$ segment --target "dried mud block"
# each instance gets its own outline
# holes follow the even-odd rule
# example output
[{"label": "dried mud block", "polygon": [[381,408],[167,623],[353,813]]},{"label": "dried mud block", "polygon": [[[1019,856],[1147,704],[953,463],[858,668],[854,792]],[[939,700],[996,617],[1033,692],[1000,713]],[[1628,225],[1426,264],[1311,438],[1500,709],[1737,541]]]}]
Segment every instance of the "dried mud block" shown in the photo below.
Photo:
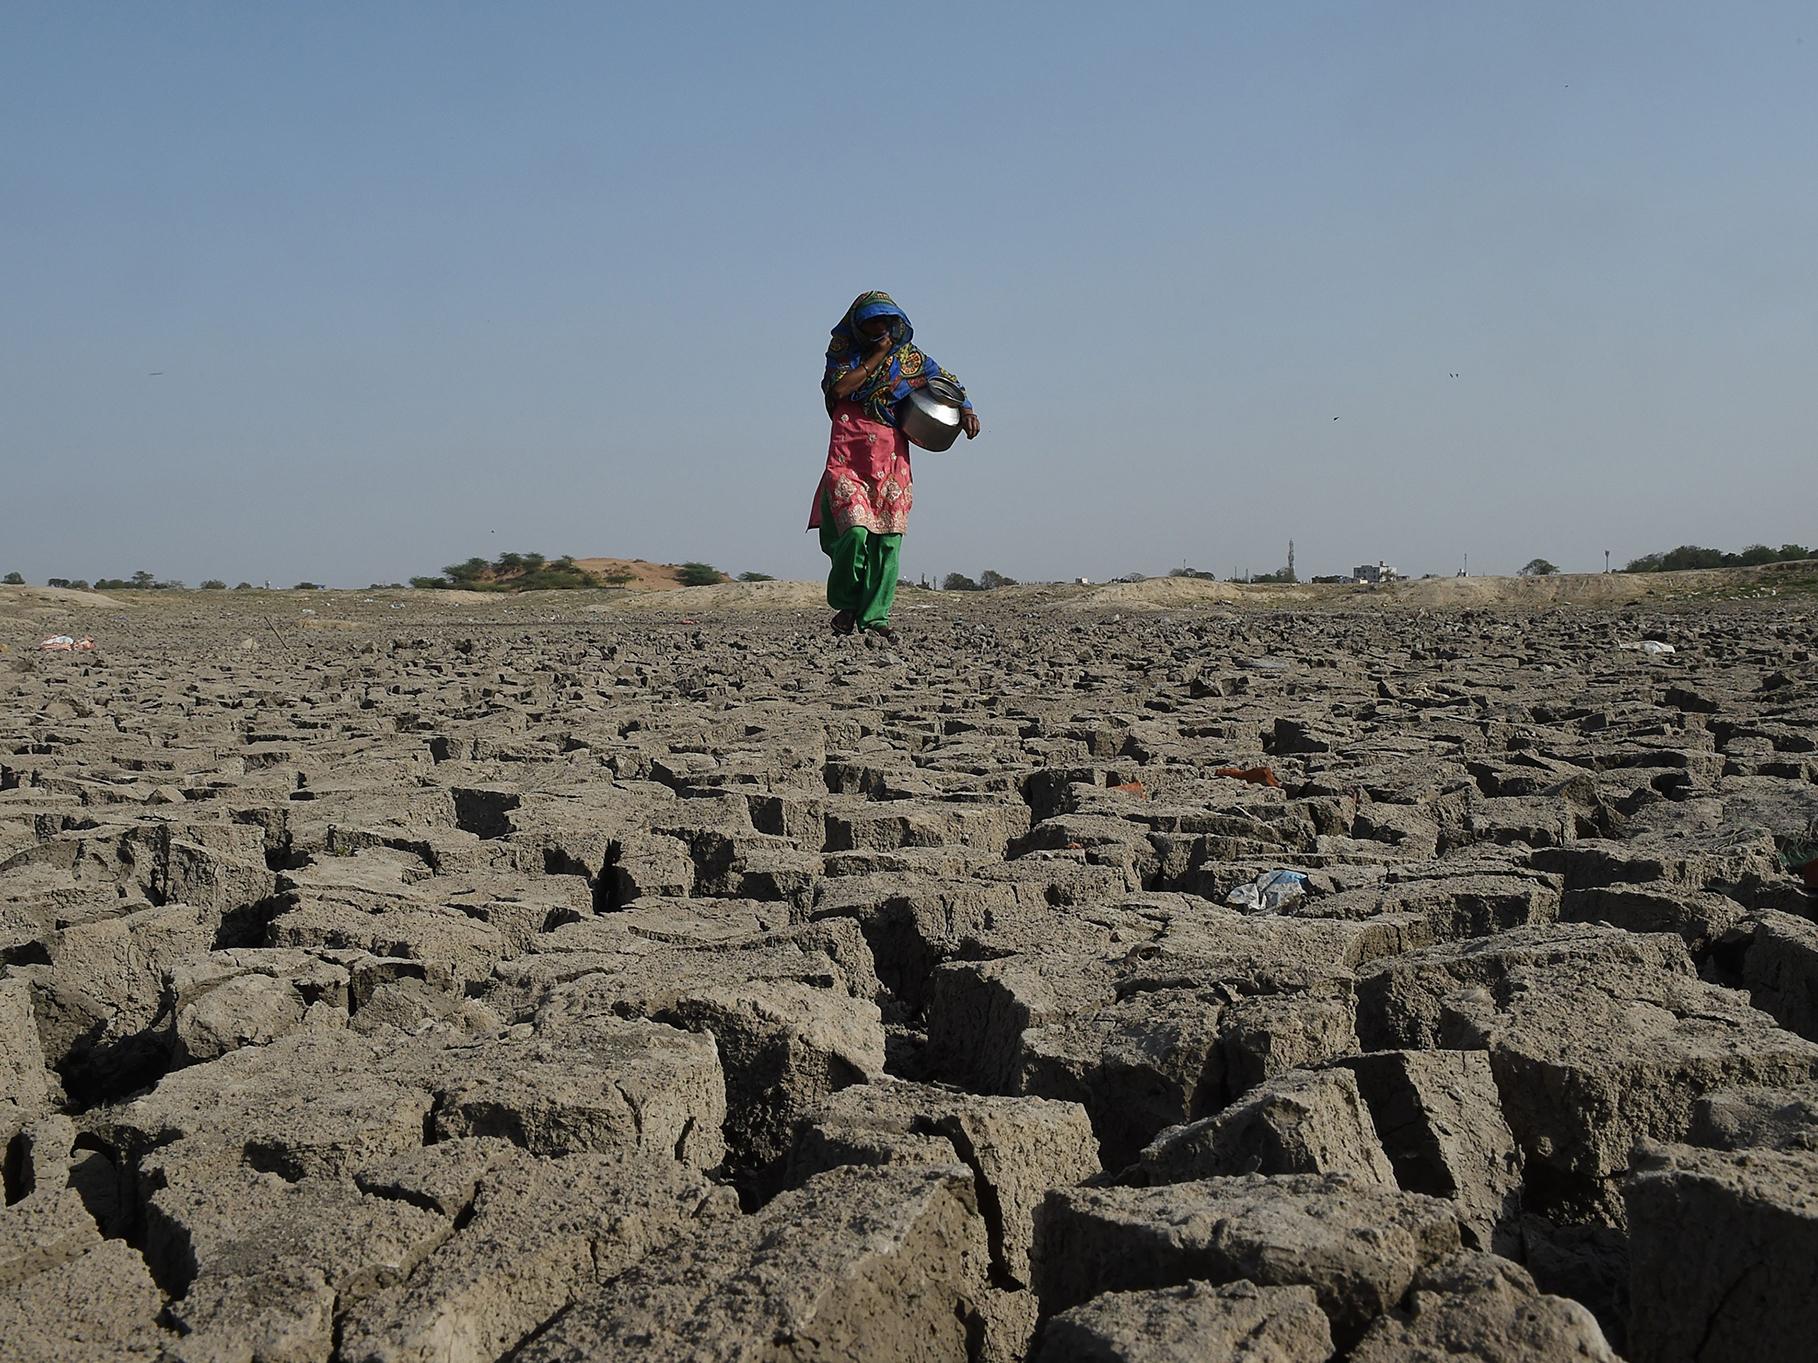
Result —
[{"label": "dried mud block", "polygon": [[1741,921],[1748,911],[1738,902],[1723,895],[1665,882],[1614,885],[1577,889],[1565,892],[1559,917],[1567,922],[1599,923],[1640,934],[1670,932],[1679,935],[1693,953],[1700,956]]},{"label": "dried mud block", "polygon": [[877,987],[869,953],[855,925],[844,921],[799,929],[761,947],[675,951],[639,962],[630,970],[592,973],[556,989],[537,1012],[538,1031],[559,1037],[578,1018],[624,1016],[644,1017],[710,1038],[726,1075],[726,1141],[739,1174],[770,1190],[800,1118],[833,1091],[883,1074],[885,1037],[880,1011],[870,996]]},{"label": "dried mud block", "polygon": [[1541,1359],[1553,1363],[1620,1363],[1590,1311],[1574,1300],[1541,1294],[1526,1270],[1512,1262],[1483,1253],[1467,1252],[1427,1267],[1417,1275],[1405,1308],[1378,1319],[1348,1356],[1349,1363],[1448,1363],[1463,1356],[1486,1363],[1524,1363]]},{"label": "dried mud block", "polygon": [[1021,1064],[1025,1032],[1110,1003],[1115,997],[1108,970],[1096,959],[1065,957],[1041,958],[1017,956],[999,960],[949,963],[933,971],[927,1013],[929,1045],[940,1078],[989,1094],[1011,1092]]},{"label": "dried mud block", "polygon": [[1217,1286],[1199,1282],[1150,1291],[1109,1292],[1051,1318],[1044,1327],[1031,1363],[1196,1363],[1210,1358],[1233,1363],[1325,1363],[1333,1354],[1332,1330],[1310,1287],[1260,1287],[1246,1280]]},{"label": "dried mud block", "polygon": [[1481,1051],[1385,1051],[1350,1057],[1338,1062],[1354,1074],[1400,1188],[1450,1200],[1456,1209],[1466,1244],[1478,1250],[1502,1249],[1501,1230],[1519,1214],[1522,1161],[1514,1136],[1504,1118],[1489,1056]]},{"label": "dried mud block", "polygon": [[556,1155],[579,1151],[635,1150],[661,1152],[691,1168],[717,1167],[726,1152],[721,1131],[727,1108],[719,1057],[712,1038],[643,1020],[589,1017],[570,1019],[543,1032],[521,1036],[517,1028],[503,1037],[429,1053],[422,1063],[437,1092],[430,1124],[438,1140],[464,1136],[500,1136],[534,1153]]},{"label": "dried mud block", "polygon": [[1432,1049],[1441,1045],[1440,1027],[1445,997],[1460,989],[1475,986],[1494,987],[1522,966],[1543,970],[1568,964],[1599,962],[1618,972],[1669,972],[1690,978],[1697,973],[1681,939],[1667,934],[1644,936],[1592,925],[1557,925],[1513,930],[1496,936],[1431,946],[1361,968],[1357,985],[1357,1025],[1359,1038],[1368,1049]]},{"label": "dried mud block", "polygon": [[1746,829],[1733,829],[1717,834],[1705,834],[1694,840],[1655,836],[1625,840],[1587,839],[1570,846],[1537,849],[1532,860],[1536,868],[1562,875],[1566,891],[1615,885],[1664,882],[1697,890],[1707,890],[1722,894],[1776,877],[1779,870],[1772,835]]},{"label": "dried mud block", "polygon": [[173,1061],[180,1064],[200,1063],[248,1045],[263,1045],[306,1026],[330,1029],[346,1026],[349,1014],[349,967],[306,951],[279,949],[238,949],[213,952],[201,959],[181,962],[166,973],[165,990],[170,1017],[170,1043]]},{"label": "dried mud block", "polygon": [[1753,1148],[1818,1151],[1818,1084],[1794,1088],[1739,1088],[1712,1093],[1700,1099],[1695,1108],[1691,1129],[1686,1139],[1688,1144],[1723,1150],[1743,1150]]},{"label": "dried mud block", "polygon": [[994,1268],[1014,1287],[1027,1287],[1035,1211],[1051,1188],[1075,1186],[1100,1172],[1096,1141],[1084,1110],[1077,1104],[1042,1099],[980,1096],[942,1087],[885,1079],[835,1093],[802,1121],[790,1159],[790,1182],[798,1185],[812,1175],[843,1164],[965,1164],[975,1172],[981,1212],[989,1228]]},{"label": "dried mud block", "polygon": [[427,1088],[386,1074],[383,1049],[345,1032],[291,1035],[268,1046],[233,1051],[221,1058],[167,1075],[149,1092],[127,1104],[96,1116],[91,1125],[130,1162],[154,1148],[180,1147],[183,1161],[200,1166],[252,1164],[292,1177],[341,1176],[375,1159],[421,1145],[434,1096]]},{"label": "dried mud block", "polygon": [[122,1240],[101,1241],[82,1255],[9,1284],[0,1296],[0,1337],[6,1357],[16,1363],[70,1363],[74,1360],[108,1360],[112,1363],[162,1363],[171,1340],[158,1319],[165,1301],[139,1253]]},{"label": "dried mud block", "polygon": [[1101,1292],[1175,1286],[1196,1280],[1219,1284],[1246,1280],[1265,1286],[1312,1287],[1340,1345],[1355,1341],[1372,1321],[1399,1302],[1420,1268],[1459,1249],[1459,1228],[1449,1205],[1435,1199],[1393,1191],[1338,1175],[1252,1175],[1146,1188],[1077,1189],[1051,1193],[1037,1216],[1035,1277],[1044,1312],[1051,1315],[1081,1304]]},{"label": "dried mud block", "polygon": [[1672,1363],[1692,1357],[1710,1363],[1752,1363],[1809,1358],[1818,1335],[1818,1156],[1808,1151],[1715,1151],[1672,1146],[1652,1153],[1626,1188],[1632,1266],[1629,1353],[1635,1363]]},{"label": "dried mud block", "polygon": [[198,1168],[158,1152],[143,1162],[140,1175],[151,1191],[146,1203],[146,1257],[159,1281],[177,1296],[168,1313],[184,1337],[174,1351],[185,1359],[231,1357],[324,1358],[332,1347],[335,1314],[349,1303],[402,1277],[449,1233],[448,1220],[423,1208],[365,1194],[339,1179],[310,1177],[295,1181],[241,1167]]},{"label": "dried mud block", "polygon": [[1504,874],[1481,873],[1399,878],[1389,882],[1296,901],[1287,910],[1297,916],[1362,920],[1393,914],[1417,913],[1424,916],[1436,941],[1449,941],[1489,935],[1554,921],[1560,916],[1560,893],[1550,878]]},{"label": "dried mud block", "polygon": [[0,1146],[25,1125],[50,1111],[54,1104],[52,1079],[47,1071],[29,984],[24,980],[0,979]]},{"label": "dried mud block", "polygon": [[[1595,962],[1572,962],[1551,969],[1518,971],[1506,981],[1500,1000],[1465,998],[1453,1027],[1457,1038],[1487,1045],[1506,1117],[1524,1153],[1530,1189],[1596,1220],[1613,1213],[1610,1179],[1627,1169],[1638,1144],[1682,1140],[1690,1129],[1696,1103],[1705,1093],[1736,1086],[1801,1084],[1818,1077],[1818,1045],[1775,1026],[1770,1017],[1748,1006],[1740,994],[1672,973],[1610,969]],[[1550,1181],[1535,1188],[1537,1174]]]},{"label": "dried mud block", "polygon": [[78,1258],[102,1242],[96,1223],[76,1191],[68,1186],[45,1186],[0,1209],[0,1289]]},{"label": "dried mud block", "polygon": [[1287,1072],[1266,1081],[1211,1118],[1167,1129],[1143,1151],[1138,1163],[1119,1177],[1121,1182],[1152,1185],[1242,1174],[1344,1174],[1394,1190],[1398,1185],[1354,1076],[1347,1069]]},{"label": "dried mud block", "polygon": [[1091,1118],[1106,1167],[1119,1168],[1129,1163],[1160,1130],[1201,1116],[1224,1096],[1219,1000],[1182,990],[1138,993],[1095,1011],[1024,1031],[1015,1086],[1020,1093],[1081,1103]]},{"label": "dried mud block", "polygon": [[1818,1040],[1818,924],[1786,913],[1766,911],[1749,917],[1735,928],[1724,945],[1727,953],[1741,952],[1740,981],[1756,1007],[1772,1015],[1780,1024],[1810,1039]]},{"label": "dried mud block", "polygon": [[1357,1052],[1354,1006],[1347,987],[1327,987],[1316,993],[1263,994],[1235,1000],[1224,1011],[1221,1041],[1226,1094],[1234,1099],[1273,1077]]},{"label": "dried mud block", "polygon": [[785,1358],[803,1360],[966,1358],[989,1268],[985,1228],[974,1203],[972,1175],[962,1167],[919,1169],[886,1167],[833,1169],[778,1197],[755,1215],[705,1226],[578,1301],[519,1352],[520,1363],[575,1363],[605,1357],[731,1363]]},{"label": "dried mud block", "polygon": [[356,1176],[363,1189],[429,1206],[460,1226],[400,1281],[378,1289],[347,1311],[340,1327],[339,1357],[364,1363],[436,1363],[449,1358],[493,1359],[507,1354],[584,1290],[615,1276],[691,1227],[702,1217],[736,1215],[736,1206],[700,1174],[659,1155],[579,1154],[540,1159],[501,1141],[463,1140],[394,1159]]}]

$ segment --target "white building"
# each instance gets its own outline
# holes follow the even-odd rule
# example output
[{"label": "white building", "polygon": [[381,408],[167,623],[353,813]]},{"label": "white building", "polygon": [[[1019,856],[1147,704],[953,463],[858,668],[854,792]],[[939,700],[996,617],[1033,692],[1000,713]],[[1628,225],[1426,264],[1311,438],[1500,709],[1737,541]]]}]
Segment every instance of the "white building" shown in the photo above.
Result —
[{"label": "white building", "polygon": [[1353,576],[1360,581],[1373,584],[1397,580],[1401,575],[1397,569],[1379,560],[1375,565],[1360,565],[1354,569]]}]

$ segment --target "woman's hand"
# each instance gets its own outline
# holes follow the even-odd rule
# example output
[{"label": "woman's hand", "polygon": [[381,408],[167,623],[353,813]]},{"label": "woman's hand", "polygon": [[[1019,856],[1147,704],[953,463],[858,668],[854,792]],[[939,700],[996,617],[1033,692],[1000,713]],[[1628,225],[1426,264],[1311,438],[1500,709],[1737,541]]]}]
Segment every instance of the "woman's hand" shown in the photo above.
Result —
[{"label": "woman's hand", "polygon": [[969,410],[963,412],[961,416],[961,427],[968,439],[976,438],[980,432],[981,426],[979,419],[975,412]]},{"label": "woman's hand", "polygon": [[835,400],[845,400],[870,380],[877,371],[887,366],[893,349],[892,337],[887,333],[875,339],[871,349],[862,361],[835,381],[832,392]]}]

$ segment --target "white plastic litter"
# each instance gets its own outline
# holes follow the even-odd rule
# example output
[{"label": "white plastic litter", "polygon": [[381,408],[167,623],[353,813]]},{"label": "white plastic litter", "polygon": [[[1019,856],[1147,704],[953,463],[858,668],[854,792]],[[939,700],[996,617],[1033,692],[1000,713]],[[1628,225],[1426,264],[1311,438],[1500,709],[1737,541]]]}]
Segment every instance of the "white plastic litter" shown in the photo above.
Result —
[{"label": "white plastic litter", "polygon": [[1650,639],[1645,639],[1640,641],[1619,643],[1618,647],[1632,651],[1640,651],[1650,655],[1669,655],[1677,653],[1675,646],[1661,641]]},{"label": "white plastic litter", "polygon": [[1254,881],[1238,886],[1227,895],[1226,904],[1250,912],[1277,912],[1285,904],[1305,894],[1306,874],[1290,870],[1279,869],[1258,875]]}]

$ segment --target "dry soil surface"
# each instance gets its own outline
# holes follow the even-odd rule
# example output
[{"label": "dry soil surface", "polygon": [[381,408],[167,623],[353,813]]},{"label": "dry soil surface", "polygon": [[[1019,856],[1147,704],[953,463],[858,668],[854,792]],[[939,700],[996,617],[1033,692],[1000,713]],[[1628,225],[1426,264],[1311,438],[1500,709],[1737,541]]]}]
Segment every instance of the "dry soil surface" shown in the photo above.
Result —
[{"label": "dry soil surface", "polygon": [[[0,1352],[9,1358],[186,1360],[979,1359],[1014,1360],[1803,1359],[1818,1333],[1818,925],[1801,875],[1818,809],[1818,674],[1810,601],[1597,603],[1570,593],[1460,608],[1438,589],[1271,598],[1218,585],[901,595],[899,644],[830,636],[812,587],[786,583],[667,592],[662,610],[591,593],[479,598],[443,593],[0,593]],[[49,632],[93,637],[93,653],[37,653]]]}]

